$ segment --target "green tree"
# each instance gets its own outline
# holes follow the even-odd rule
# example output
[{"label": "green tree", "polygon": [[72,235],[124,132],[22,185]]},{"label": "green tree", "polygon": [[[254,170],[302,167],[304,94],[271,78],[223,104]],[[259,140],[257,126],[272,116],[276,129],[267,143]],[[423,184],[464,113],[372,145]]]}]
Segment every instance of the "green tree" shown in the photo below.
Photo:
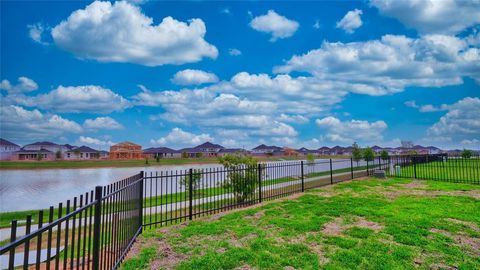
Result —
[{"label": "green tree", "polygon": [[313,166],[315,162],[315,157],[312,153],[308,153],[306,156],[307,165],[309,166]]},{"label": "green tree", "polygon": [[[193,169],[192,172],[192,191],[195,196],[197,193],[201,178],[202,178],[202,171],[199,169]],[[190,176],[188,176],[181,179],[180,178],[179,184],[185,187],[186,192],[189,192],[190,190],[190,186],[189,182],[190,180]]]},{"label": "green tree", "polygon": [[380,154],[382,160],[388,160],[389,156],[388,152],[386,150],[382,150]]},{"label": "green tree", "polygon": [[368,147],[363,150],[363,157],[366,161],[370,161],[374,160],[375,155],[373,150],[369,147]]},{"label": "green tree", "polygon": [[145,158],[145,164],[148,165],[149,164],[149,160],[147,156]]},{"label": "green tree", "polygon": [[56,154],[56,159],[61,159],[62,157],[62,152],[60,150],[56,151],[56,152],[55,156]]},{"label": "green tree", "polygon": [[244,202],[254,198],[254,196],[258,182],[257,160],[250,156],[239,154],[234,154],[232,155],[226,155],[219,158],[219,162],[224,166],[227,171],[227,176],[222,186],[232,191],[238,203]]},{"label": "green tree", "polygon": [[357,143],[354,143],[352,146],[352,159],[357,162],[357,167],[359,162],[362,158],[362,152]]},{"label": "green tree", "polygon": [[183,151],[185,152],[182,152],[181,157],[184,158],[188,158],[188,156],[187,152]]},{"label": "green tree", "polygon": [[157,163],[160,162],[160,156],[157,152],[156,157],[156,161]]},{"label": "green tree", "polygon": [[473,151],[472,150],[464,149],[462,153],[462,157],[466,159],[468,159],[472,157],[473,153]]},{"label": "green tree", "polygon": [[199,152],[195,154],[196,158],[201,158],[203,155],[203,153]]},{"label": "green tree", "polygon": [[41,161],[43,158],[43,154],[42,153],[38,153],[37,156],[37,161]]}]

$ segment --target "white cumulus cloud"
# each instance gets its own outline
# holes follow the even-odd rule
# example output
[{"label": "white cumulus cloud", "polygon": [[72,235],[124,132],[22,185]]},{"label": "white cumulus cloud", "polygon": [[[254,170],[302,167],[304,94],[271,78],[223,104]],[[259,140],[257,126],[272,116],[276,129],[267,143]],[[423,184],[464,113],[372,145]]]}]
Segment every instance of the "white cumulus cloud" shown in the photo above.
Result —
[{"label": "white cumulus cloud", "polygon": [[94,113],[109,113],[115,111],[121,111],[130,106],[130,102],[118,94],[109,89],[93,85],[88,85],[84,86],[69,86],[67,87],[61,86],[47,93],[31,97],[27,97],[23,100],[22,105],[31,106],[35,106],[42,109],[47,109],[59,112],[64,112],[83,113],[87,112]]},{"label": "white cumulus cloud", "polygon": [[252,19],[249,25],[254,29],[258,31],[268,33],[272,35],[270,41],[274,42],[279,39],[282,39],[290,37],[296,32],[299,26],[299,23],[293,20],[291,20],[277,13],[273,10],[269,10],[265,15],[258,16]]},{"label": "white cumulus cloud", "polygon": [[153,144],[173,146],[184,147],[197,145],[207,141],[212,141],[215,139],[208,134],[204,133],[200,134],[196,134],[185,131],[178,127],[172,129],[167,135],[158,139],[152,139],[151,142]]},{"label": "white cumulus cloud", "polygon": [[80,133],[83,129],[79,124],[71,120],[66,119],[56,114],[45,114],[36,109],[30,110],[24,108],[20,106],[9,105],[0,107],[1,116],[0,120],[0,124],[2,132],[2,136],[16,138],[20,140],[30,139],[34,138],[38,140],[45,139],[49,139],[70,133]]},{"label": "white cumulus cloud", "polygon": [[383,133],[388,127],[386,123],[381,120],[373,122],[370,122],[362,120],[341,121],[340,119],[330,116],[316,120],[316,125],[326,132],[325,139],[331,142],[337,143],[350,144],[354,142],[365,143],[375,143],[383,140]]},{"label": "white cumulus cloud", "polygon": [[94,119],[86,119],[84,122],[83,127],[87,129],[100,130],[100,129],[109,130],[118,129],[122,129],[123,127],[122,125],[112,118],[107,116],[108,117],[98,117]]},{"label": "white cumulus cloud", "polygon": [[18,78],[18,83],[14,85],[12,85],[9,81],[5,79],[0,82],[0,90],[4,90],[10,93],[15,94],[30,92],[34,91],[38,89],[38,84],[33,80],[29,78],[22,76]]},{"label": "white cumulus cloud", "polygon": [[177,72],[171,80],[174,83],[180,85],[197,85],[207,83],[213,83],[218,82],[218,78],[214,73],[210,73],[202,70],[186,69],[185,70],[179,71]]},{"label": "white cumulus cloud", "polygon": [[402,23],[408,27],[413,28],[424,34],[456,34],[469,27],[476,25],[480,23],[480,1],[456,0],[370,0],[370,4],[378,9],[380,13],[386,16],[398,19]]},{"label": "white cumulus cloud", "polygon": [[81,144],[93,145],[98,146],[109,146],[115,144],[111,141],[109,140],[102,140],[100,139],[87,136],[80,136],[78,140]]},{"label": "white cumulus cloud", "polygon": [[66,19],[52,29],[51,33],[54,41],[57,46],[72,53],[80,58],[93,59],[103,62],[126,62],[149,66],[156,66],[168,64],[180,64],[197,62],[206,57],[215,59],[218,54],[217,48],[207,42],[204,38],[206,31],[205,23],[200,19],[192,19],[187,23],[176,20],[171,17],[166,17],[157,25],[153,24],[153,19],[143,14],[138,6],[122,1],[113,3],[99,1],[95,1],[83,9],[76,10]]},{"label": "white cumulus cloud", "polygon": [[350,34],[352,34],[356,29],[360,27],[363,23],[361,19],[361,15],[363,14],[362,10],[356,9],[355,9],[351,11],[348,11],[344,17],[339,21],[337,22],[336,27],[342,29],[346,32]]}]

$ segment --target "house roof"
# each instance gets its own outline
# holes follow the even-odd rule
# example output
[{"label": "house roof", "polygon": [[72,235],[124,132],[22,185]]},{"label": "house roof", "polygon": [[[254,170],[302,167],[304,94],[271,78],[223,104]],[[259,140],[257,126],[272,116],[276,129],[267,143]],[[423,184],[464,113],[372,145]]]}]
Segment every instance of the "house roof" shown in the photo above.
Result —
[{"label": "house roof", "polygon": [[43,142],[37,142],[30,144],[24,145],[27,146],[33,146],[38,145],[43,146],[41,145],[46,146],[57,146],[59,145],[51,142],[45,141],[41,141]]},{"label": "house roof", "polygon": [[76,148],[78,147],[73,145],[67,144],[64,145],[64,146],[71,150],[72,149]]},{"label": "house roof", "polygon": [[330,150],[330,148],[325,146],[321,147],[317,150]]},{"label": "house roof", "polygon": [[26,150],[22,149],[18,151],[14,152],[17,153],[54,153],[50,151],[42,148],[43,149],[37,150]]},{"label": "house roof", "polygon": [[14,146],[18,147],[20,146],[16,144],[4,139],[0,138],[0,145],[7,146]]},{"label": "house roof", "polygon": [[164,147],[152,148],[154,147],[143,150],[144,153],[178,153],[179,151],[166,147]]},{"label": "house roof", "polygon": [[219,153],[230,153],[243,152],[243,153],[248,151],[244,150],[246,149],[238,148],[224,148],[220,150]]},{"label": "house roof", "polygon": [[133,146],[140,146],[140,145],[127,141],[123,141],[125,142],[122,142],[111,146],[124,146],[128,145]]},{"label": "house roof", "polygon": [[85,146],[79,146],[81,147],[77,147],[72,149],[66,152],[78,152],[76,151],[80,152],[89,153],[96,152],[94,153],[98,152],[98,151],[92,148]]},{"label": "house roof", "polygon": [[204,143],[194,147],[194,149],[211,148],[215,148],[224,149],[224,147],[218,144],[214,144],[210,142],[206,142]]},{"label": "house roof", "polygon": [[264,144],[262,144],[252,149],[253,150],[275,150],[279,151],[283,149],[282,148],[277,146],[268,146]]}]

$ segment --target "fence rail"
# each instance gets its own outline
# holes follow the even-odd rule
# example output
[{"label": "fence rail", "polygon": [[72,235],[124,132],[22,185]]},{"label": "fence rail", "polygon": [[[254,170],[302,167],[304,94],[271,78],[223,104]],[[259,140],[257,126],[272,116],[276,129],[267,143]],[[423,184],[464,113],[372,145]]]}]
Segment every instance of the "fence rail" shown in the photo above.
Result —
[{"label": "fence rail", "polygon": [[48,220],[43,210],[39,211],[36,221],[27,215],[25,225],[20,226],[18,221],[12,220],[10,238],[1,243],[6,243],[0,248],[1,262],[1,269],[21,268],[26,269],[116,269],[124,259],[128,251],[143,228],[149,228],[181,222],[203,216],[258,203],[314,188],[370,175],[377,169],[385,170],[388,176],[476,183],[480,183],[480,160],[478,156],[468,159],[443,155],[418,155],[414,156],[397,156],[384,159],[377,157],[371,161],[347,159],[337,159],[309,161],[294,161],[263,163],[253,166],[240,166],[233,168],[216,167],[212,168],[140,173],[107,186],[98,186],[93,190],[53,207],[48,208]]}]

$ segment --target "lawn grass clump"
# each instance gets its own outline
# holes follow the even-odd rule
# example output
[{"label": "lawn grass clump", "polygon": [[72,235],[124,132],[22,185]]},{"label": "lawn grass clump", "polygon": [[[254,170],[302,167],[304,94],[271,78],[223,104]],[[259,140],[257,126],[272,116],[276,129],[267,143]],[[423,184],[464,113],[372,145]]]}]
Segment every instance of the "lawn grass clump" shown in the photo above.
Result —
[{"label": "lawn grass clump", "polygon": [[[161,266],[159,259],[170,250],[179,258],[175,263],[167,265],[166,269],[372,269],[442,269],[446,268],[471,269],[480,269],[480,186],[474,185],[400,179],[379,180],[375,179],[364,179],[311,190],[302,194],[264,203],[255,207],[193,221],[186,225],[178,225],[145,232],[141,240],[157,247],[157,259],[153,259],[144,267]],[[134,254],[133,258],[142,257]]]}]

